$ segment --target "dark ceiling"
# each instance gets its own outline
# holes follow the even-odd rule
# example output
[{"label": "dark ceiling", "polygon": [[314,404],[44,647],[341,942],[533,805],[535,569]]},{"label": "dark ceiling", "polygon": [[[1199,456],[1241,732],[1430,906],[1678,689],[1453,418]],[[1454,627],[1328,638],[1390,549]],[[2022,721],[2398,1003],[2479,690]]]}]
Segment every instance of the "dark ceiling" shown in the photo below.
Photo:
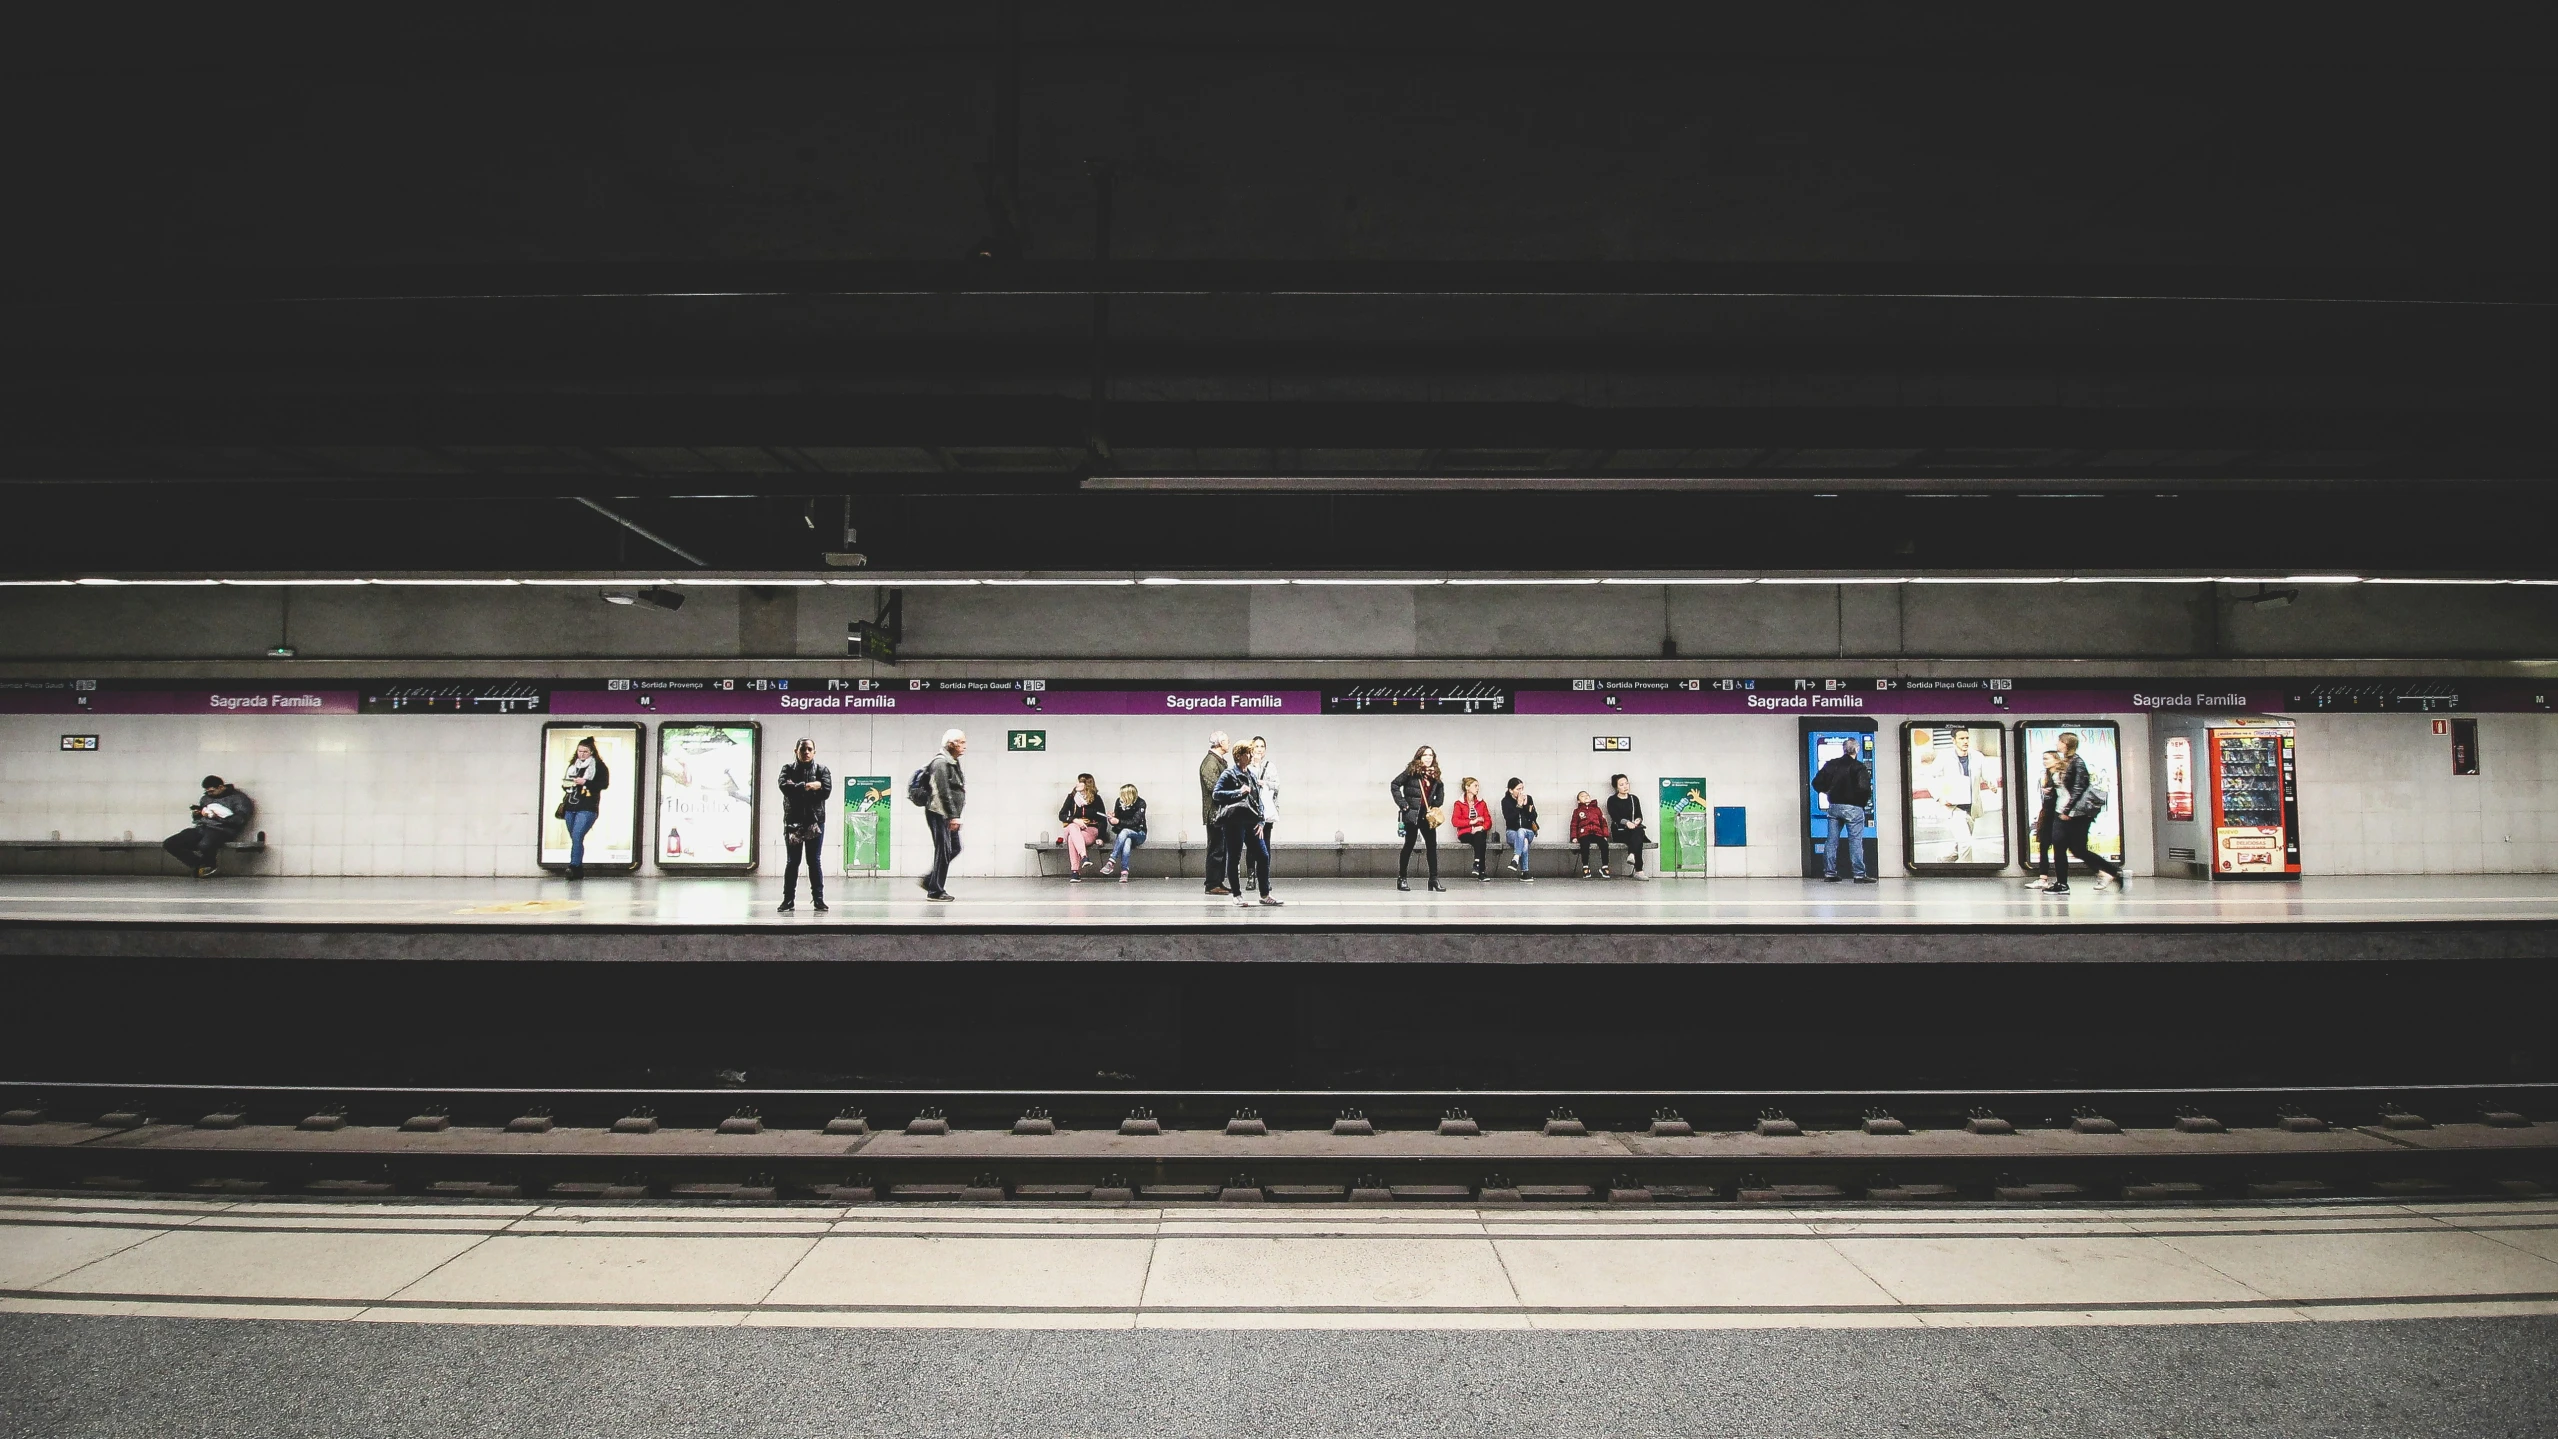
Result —
[{"label": "dark ceiling", "polygon": [[2087,565],[2273,564],[2536,570],[2548,563],[2528,513],[2558,465],[2552,418],[2552,36],[2540,13],[2149,6],[2111,26],[2034,9],[1381,6],[1019,6],[973,0],[915,13],[584,7],[455,12],[387,29],[349,8],[178,16],[151,30],[75,13],[23,27],[0,62],[0,110],[17,142],[0,290],[0,482],[18,519],[0,540],[6,569],[590,567],[666,557],[573,497],[590,497],[717,565],[796,568],[850,546],[897,567],[1077,567],[1102,563],[1553,568],[1584,563],[1983,565],[2070,537]]}]

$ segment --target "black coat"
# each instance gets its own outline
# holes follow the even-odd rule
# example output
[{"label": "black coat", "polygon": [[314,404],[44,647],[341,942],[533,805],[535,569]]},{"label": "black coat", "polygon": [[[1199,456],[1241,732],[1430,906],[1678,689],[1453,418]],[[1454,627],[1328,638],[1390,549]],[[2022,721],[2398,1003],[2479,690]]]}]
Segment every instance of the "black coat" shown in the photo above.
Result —
[{"label": "black coat", "polygon": [[1081,822],[1091,825],[1100,836],[1108,836],[1111,830],[1110,812],[1098,795],[1088,803],[1080,799],[1080,791],[1071,791],[1059,810],[1058,819],[1061,825]]},{"label": "black coat", "polygon": [[[793,761],[782,765],[777,782],[782,799],[784,826],[822,827],[826,820],[828,800],[834,791],[831,771],[822,763]],[[821,790],[812,792],[801,787],[813,780],[821,784]]]},{"label": "black coat", "polygon": [[1408,770],[1399,774],[1390,784],[1390,792],[1400,817],[1409,825],[1420,827],[1426,809],[1445,807],[1446,799],[1445,780]]},{"label": "black coat", "polygon": [[1113,834],[1131,831],[1142,834],[1147,830],[1147,802],[1141,797],[1132,805],[1114,801],[1111,809],[1109,829],[1104,832]]},{"label": "black coat", "polygon": [[1873,797],[1871,774],[1864,763],[1842,752],[1824,764],[1814,777],[1811,787],[1835,805],[1869,806]]}]

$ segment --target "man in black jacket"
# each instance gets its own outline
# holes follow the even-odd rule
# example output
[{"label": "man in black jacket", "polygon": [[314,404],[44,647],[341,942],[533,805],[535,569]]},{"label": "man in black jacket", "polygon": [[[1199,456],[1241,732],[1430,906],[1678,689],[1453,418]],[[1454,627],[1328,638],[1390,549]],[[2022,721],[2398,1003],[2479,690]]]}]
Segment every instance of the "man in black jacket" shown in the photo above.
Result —
[{"label": "man in black jacket", "polygon": [[216,854],[223,844],[237,840],[254,817],[255,807],[249,796],[217,775],[203,776],[201,798],[190,808],[191,826],[165,839],[163,848],[201,879],[216,875]]},{"label": "man in black jacket", "polygon": [[1839,869],[1843,844],[1850,857],[1854,883],[1874,882],[1866,871],[1863,843],[1873,792],[1871,773],[1850,747],[1829,760],[1815,774],[1811,787],[1828,800],[1829,837],[1826,855],[1824,882],[1839,882],[1843,877]]},{"label": "man in black jacket", "polygon": [[821,913],[829,910],[823,898],[823,854],[827,803],[833,787],[830,769],[815,761],[813,741],[803,737],[794,745],[794,760],[781,768],[778,785],[782,796],[785,855],[784,893],[779,906],[781,913],[794,911],[797,876],[805,852],[813,908]]}]

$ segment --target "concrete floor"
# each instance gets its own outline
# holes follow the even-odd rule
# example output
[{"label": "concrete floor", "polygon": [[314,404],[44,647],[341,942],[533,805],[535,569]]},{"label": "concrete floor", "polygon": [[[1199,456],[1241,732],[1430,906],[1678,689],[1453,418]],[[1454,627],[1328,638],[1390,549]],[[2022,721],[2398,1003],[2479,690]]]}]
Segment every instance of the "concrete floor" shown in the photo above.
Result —
[{"label": "concrete floor", "polygon": [[2236,1206],[2208,1208],[1323,1211],[914,1207],[712,1209],[0,1199],[0,1435],[461,1433],[1052,1434],[1059,1433],[1993,1435],[2179,1434],[2522,1435],[2558,1425],[2558,1204]]},{"label": "concrete floor", "polygon": [[54,924],[192,923],[239,924],[766,927],[989,925],[1129,930],[1208,923],[1290,928],[1528,925],[1630,929],[1697,926],[2034,928],[2059,922],[2143,926],[2265,926],[2558,921],[2558,875],[2311,877],[2283,883],[2137,879],[2128,892],[2101,891],[2082,881],[2064,898],[2027,891],[2014,879],[1935,877],[1834,885],[1803,879],[1448,881],[1448,893],[1396,892],[1391,880],[1297,880],[1276,887],[1285,908],[1245,908],[1204,895],[1194,880],[954,879],[955,905],[928,904],[910,878],[836,879],[829,884],[830,913],[778,914],[779,877],[595,877],[574,885],[562,879],[0,877],[0,920]]}]

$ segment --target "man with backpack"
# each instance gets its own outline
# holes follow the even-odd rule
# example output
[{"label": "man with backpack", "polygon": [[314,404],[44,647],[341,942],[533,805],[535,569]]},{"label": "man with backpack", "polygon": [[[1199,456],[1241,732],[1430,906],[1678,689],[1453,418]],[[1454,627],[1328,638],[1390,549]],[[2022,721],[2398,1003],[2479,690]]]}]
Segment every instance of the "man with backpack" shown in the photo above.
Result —
[{"label": "man with backpack", "polygon": [[2054,853],[2055,879],[2043,892],[2061,894],[2069,892],[2069,856],[2074,853],[2098,874],[2096,888],[2129,888],[2122,866],[2095,855],[2088,846],[2092,823],[2110,801],[2110,794],[2079,754],[2080,738],[2075,732],[2064,732],[2058,737],[2063,763],[2056,787],[2055,805],[2059,813],[2060,841]]},{"label": "man with backpack", "polygon": [[1875,882],[1866,871],[1863,843],[1873,792],[1872,776],[1864,763],[1856,757],[1852,744],[1823,764],[1813,777],[1812,788],[1826,798],[1829,829],[1824,881],[1840,882],[1842,846],[1846,847],[1855,883]]},{"label": "man with backpack", "polygon": [[921,884],[930,902],[951,902],[954,898],[946,889],[949,868],[961,850],[961,819],[966,799],[964,774],[959,761],[968,744],[964,732],[953,727],[944,734],[940,751],[909,779],[908,799],[927,810],[926,829],[933,843],[934,857],[932,868]]}]

